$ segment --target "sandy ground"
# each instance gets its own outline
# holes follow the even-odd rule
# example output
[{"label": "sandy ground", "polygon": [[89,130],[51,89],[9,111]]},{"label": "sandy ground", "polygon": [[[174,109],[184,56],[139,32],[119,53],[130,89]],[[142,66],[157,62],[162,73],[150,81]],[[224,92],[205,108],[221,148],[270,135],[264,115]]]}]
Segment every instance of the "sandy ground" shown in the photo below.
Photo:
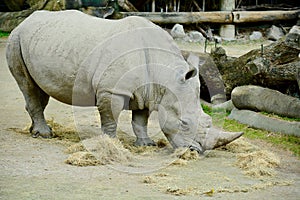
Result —
[{"label": "sandy ground", "polygon": [[[171,157],[171,153],[161,156],[156,154],[152,157],[143,157],[143,162],[138,166],[131,165],[131,171],[127,173],[123,165],[105,165],[81,167],[68,165],[63,162],[70,156],[65,153],[66,145],[55,140],[35,139],[31,138],[29,134],[21,134],[15,131],[24,129],[31,122],[25,110],[23,97],[8,70],[5,58],[5,39],[0,39],[0,89],[1,93],[0,104],[0,143],[1,147],[0,156],[0,199],[299,199],[300,193],[300,161],[289,153],[266,144],[261,141],[254,141],[257,149],[262,149],[273,153],[280,161],[280,165],[274,169],[274,176],[251,177],[246,175],[244,171],[236,165],[238,155],[243,152],[236,152],[225,150],[217,150],[209,152],[206,157],[176,165],[170,163],[177,160]],[[45,116],[64,126],[74,126],[74,118],[72,106],[65,105],[51,99]],[[120,120],[120,129],[129,135],[133,134],[130,128],[130,113],[124,112]],[[157,135],[158,126],[154,121],[151,127],[152,135]],[[247,145],[252,146],[246,139],[242,139]],[[91,121],[94,127],[97,120]],[[137,157],[142,157],[140,153]]]}]

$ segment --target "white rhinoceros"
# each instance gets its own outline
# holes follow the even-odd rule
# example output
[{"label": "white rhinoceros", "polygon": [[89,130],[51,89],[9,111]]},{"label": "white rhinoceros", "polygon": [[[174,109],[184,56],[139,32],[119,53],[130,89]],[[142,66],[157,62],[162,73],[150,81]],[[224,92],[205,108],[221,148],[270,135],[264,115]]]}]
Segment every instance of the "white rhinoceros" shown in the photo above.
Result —
[{"label": "white rhinoceros", "polygon": [[[51,129],[46,123],[43,113],[50,96],[64,103],[77,106],[98,106],[101,118],[101,127],[103,132],[113,137],[116,136],[117,119],[123,109],[132,110],[132,126],[137,138],[135,145],[152,145],[156,144],[147,136],[147,123],[149,115],[154,110],[158,111],[160,126],[165,135],[174,148],[187,146],[200,152],[228,143],[239,137],[243,133],[226,133],[211,127],[211,118],[203,112],[200,103],[200,83],[199,83],[196,57],[191,56],[187,63],[184,59],[177,46],[167,32],[144,18],[138,17],[130,17],[119,20],[106,20],[86,15],[78,11],[62,11],[58,12],[36,11],[17,27],[10,35],[7,48],[7,57],[8,65],[24,96],[26,103],[26,108],[32,120],[31,132],[33,137],[52,137]],[[199,126],[203,133],[198,132]],[[196,65],[192,65],[194,61]]]}]

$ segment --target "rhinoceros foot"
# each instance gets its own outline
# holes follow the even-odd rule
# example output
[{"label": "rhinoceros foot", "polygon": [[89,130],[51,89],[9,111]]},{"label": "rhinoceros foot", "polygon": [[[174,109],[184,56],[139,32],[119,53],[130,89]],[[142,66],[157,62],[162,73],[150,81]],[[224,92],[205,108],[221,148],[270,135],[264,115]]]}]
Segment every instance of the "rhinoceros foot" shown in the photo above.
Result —
[{"label": "rhinoceros foot", "polygon": [[31,126],[29,130],[31,134],[32,137],[35,138],[39,137],[46,138],[51,138],[53,137],[52,130],[48,125],[38,127],[33,125],[34,126]]},{"label": "rhinoceros foot", "polygon": [[136,146],[156,146],[156,143],[152,140],[149,138],[137,138],[137,139],[134,144]]},{"label": "rhinoceros foot", "polygon": [[202,145],[203,145],[204,150],[209,150],[214,149],[218,147],[223,146],[233,141],[243,135],[243,132],[226,132],[221,130],[214,127],[210,127],[212,128],[209,128],[204,141]]}]

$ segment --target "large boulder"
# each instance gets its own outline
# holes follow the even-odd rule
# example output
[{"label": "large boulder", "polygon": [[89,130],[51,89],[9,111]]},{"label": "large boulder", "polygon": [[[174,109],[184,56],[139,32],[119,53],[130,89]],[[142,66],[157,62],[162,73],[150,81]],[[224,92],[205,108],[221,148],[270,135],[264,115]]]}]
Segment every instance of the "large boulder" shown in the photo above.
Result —
[{"label": "large boulder", "polygon": [[300,99],[296,98],[286,95],[274,90],[257,86],[250,85],[248,86],[244,86],[236,87],[232,92],[231,98],[232,98],[233,105],[239,109],[247,109],[257,111],[264,111],[270,113],[274,113],[283,116],[294,118],[300,118]]}]

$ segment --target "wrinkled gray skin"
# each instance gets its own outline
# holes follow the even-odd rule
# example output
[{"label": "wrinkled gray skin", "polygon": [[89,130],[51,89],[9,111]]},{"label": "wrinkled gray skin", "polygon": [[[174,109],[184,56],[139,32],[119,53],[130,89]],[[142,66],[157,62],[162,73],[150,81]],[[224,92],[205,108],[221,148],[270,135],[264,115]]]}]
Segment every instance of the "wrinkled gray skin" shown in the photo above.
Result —
[{"label": "wrinkled gray skin", "polygon": [[135,145],[156,145],[147,135],[147,123],[149,115],[154,110],[158,111],[160,125],[162,130],[174,148],[187,146],[200,152],[228,143],[240,136],[243,133],[225,133],[211,127],[211,118],[203,112],[200,103],[200,86],[197,68],[198,62],[197,57],[190,56],[188,63],[182,57],[179,50],[169,35],[156,25],[140,17],[130,17],[120,20],[105,20],[89,16],[77,11],[63,11],[59,12],[37,11],[24,21],[11,33],[7,48],[7,59],[9,67],[19,86],[26,101],[26,108],[32,120],[31,132],[34,138],[39,136],[47,138],[52,136],[51,129],[46,123],[43,112],[48,102],[50,96],[64,103],[77,106],[97,106],[100,113],[102,131],[115,138],[118,116],[123,109],[132,110],[132,126],[137,138]]}]

